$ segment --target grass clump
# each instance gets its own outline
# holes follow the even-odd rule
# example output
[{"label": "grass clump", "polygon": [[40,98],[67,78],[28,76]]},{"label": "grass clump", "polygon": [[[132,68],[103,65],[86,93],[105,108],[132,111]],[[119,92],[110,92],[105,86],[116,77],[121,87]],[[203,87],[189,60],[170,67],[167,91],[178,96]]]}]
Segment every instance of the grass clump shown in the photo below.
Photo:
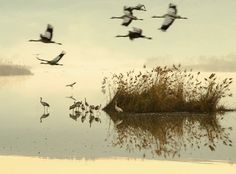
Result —
[{"label": "grass clump", "polygon": [[173,112],[188,112],[209,113],[216,112],[220,110],[227,110],[223,105],[219,105],[221,99],[225,97],[231,97],[230,88],[229,88],[232,83],[232,78],[226,78],[221,81],[217,80],[216,74],[212,73],[210,76],[203,78],[200,72],[192,72],[192,70],[187,71],[179,64],[178,66],[174,65],[171,67],[162,67],[158,66],[150,70],[145,68],[141,71],[137,72],[133,70],[126,73],[114,74],[110,78],[104,77],[102,84],[102,91],[105,95],[108,91],[109,97],[109,102],[103,110],[110,111],[114,111],[115,100],[121,108],[126,112],[137,113]]}]

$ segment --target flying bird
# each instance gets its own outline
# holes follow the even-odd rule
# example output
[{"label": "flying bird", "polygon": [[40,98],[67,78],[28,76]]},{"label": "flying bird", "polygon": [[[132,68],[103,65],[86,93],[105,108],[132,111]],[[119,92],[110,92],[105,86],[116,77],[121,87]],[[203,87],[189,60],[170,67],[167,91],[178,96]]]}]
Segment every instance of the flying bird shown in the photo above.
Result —
[{"label": "flying bird", "polygon": [[132,14],[133,14],[133,10],[146,11],[145,5],[141,4],[139,4],[133,7],[129,6],[124,6],[124,11],[128,11]]},{"label": "flying bird", "polygon": [[169,4],[169,8],[167,12],[167,13],[162,16],[154,16],[151,18],[164,18],[164,21],[161,27],[160,29],[159,27],[160,30],[164,32],[167,31],[168,28],[172,25],[176,18],[177,19],[187,19],[189,18],[179,16],[178,14],[177,16],[177,6],[175,4],[171,3]]},{"label": "flying bird", "polygon": [[60,45],[62,45],[62,43],[58,43],[54,41],[52,41],[53,35],[53,26],[49,24],[48,23],[47,28],[44,34],[40,34],[40,39],[36,40],[29,40],[29,42],[39,42],[48,43],[52,43]]},{"label": "flying bird", "polygon": [[142,38],[151,40],[152,38],[153,37],[149,37],[142,35],[142,31],[143,33],[142,29],[138,28],[135,28],[134,26],[133,31],[128,31],[130,32],[126,35],[118,35],[115,37],[129,37],[130,40],[133,40],[137,38]]},{"label": "flying bird", "polygon": [[142,20],[144,19],[140,19],[135,16],[133,16],[132,12],[124,10],[124,12],[125,14],[119,17],[111,17],[111,19],[123,19],[123,21],[121,25],[125,26],[129,26],[132,21],[135,20]]},{"label": "flying bird", "polygon": [[77,82],[73,82],[73,83],[66,85],[66,87],[71,87],[72,89]]},{"label": "flying bird", "polygon": [[47,60],[41,59],[37,57],[36,58],[41,61],[42,61],[41,64],[57,65],[63,66],[62,65],[64,64],[60,64],[58,63],[65,54],[66,54],[65,51],[62,51],[57,57],[51,60]]},{"label": "flying bird", "polygon": [[72,96],[67,96],[66,98],[72,99],[72,100],[76,101],[76,98]]}]

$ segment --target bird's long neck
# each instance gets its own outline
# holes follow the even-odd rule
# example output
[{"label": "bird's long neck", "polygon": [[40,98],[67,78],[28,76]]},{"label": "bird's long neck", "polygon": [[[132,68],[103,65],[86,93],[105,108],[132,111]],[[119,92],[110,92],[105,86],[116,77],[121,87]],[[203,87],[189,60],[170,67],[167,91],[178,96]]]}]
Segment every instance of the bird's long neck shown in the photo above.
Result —
[{"label": "bird's long neck", "polygon": [[41,42],[41,39],[37,40],[31,40],[33,39],[29,40],[29,42]]},{"label": "bird's long neck", "polygon": [[111,19],[122,19],[124,17],[122,16],[118,17],[111,17]]},{"label": "bird's long neck", "polygon": [[115,37],[129,37],[129,35],[118,35]]},{"label": "bird's long neck", "polygon": [[151,18],[165,18],[166,17],[166,13],[165,15],[159,16],[154,16]]}]

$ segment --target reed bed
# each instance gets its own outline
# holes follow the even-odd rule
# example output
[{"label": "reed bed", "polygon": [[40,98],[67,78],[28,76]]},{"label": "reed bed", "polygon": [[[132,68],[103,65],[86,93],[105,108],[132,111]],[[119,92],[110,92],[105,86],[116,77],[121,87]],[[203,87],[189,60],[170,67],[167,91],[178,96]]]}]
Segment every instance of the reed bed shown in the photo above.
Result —
[{"label": "reed bed", "polygon": [[216,74],[212,73],[207,77],[202,77],[201,72],[194,72],[191,70],[184,69],[180,64],[169,67],[162,67],[158,66],[152,69],[147,69],[144,67],[142,71],[136,72],[134,70],[124,73],[114,74],[110,77],[104,77],[102,84],[102,92],[109,96],[109,101],[104,110],[109,111],[114,111],[115,101],[125,112],[134,113],[145,113],[168,112],[185,112],[208,113],[213,113],[219,111],[223,111],[227,110],[225,106],[220,104],[221,99],[225,97],[232,97],[232,93],[230,91],[230,86],[233,82],[233,78],[226,78],[221,80],[217,78]]}]

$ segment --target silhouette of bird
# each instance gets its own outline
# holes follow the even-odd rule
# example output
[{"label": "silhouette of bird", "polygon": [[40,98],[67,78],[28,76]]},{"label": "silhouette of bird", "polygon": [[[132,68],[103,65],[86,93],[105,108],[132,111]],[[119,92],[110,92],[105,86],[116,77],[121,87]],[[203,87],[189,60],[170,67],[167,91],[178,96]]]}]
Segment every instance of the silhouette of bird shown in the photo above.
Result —
[{"label": "silhouette of bird", "polygon": [[125,9],[124,13],[126,13],[122,16],[118,17],[111,17],[111,19],[123,19],[123,21],[121,25],[125,26],[129,26],[132,21],[135,20],[142,20],[144,19],[140,19],[135,16],[133,16],[133,15],[130,11],[126,11]]},{"label": "silhouette of bird", "polygon": [[89,105],[86,100],[86,97],[85,100],[85,106],[88,107],[89,107]]},{"label": "silhouette of bird", "polygon": [[75,121],[77,121],[78,116],[77,115],[69,114],[69,117]]},{"label": "silhouette of bird", "polygon": [[57,57],[51,60],[47,60],[41,59],[37,57],[36,58],[41,61],[42,61],[41,64],[56,65],[60,65],[61,66],[64,64],[60,64],[58,63],[65,54],[66,54],[65,51],[62,51]]},{"label": "silhouette of bird", "polygon": [[124,11],[128,11],[132,14],[133,14],[133,10],[144,11],[146,11],[146,9],[145,5],[141,4],[139,4],[133,7],[129,6],[124,6]]},{"label": "silhouette of bird", "polygon": [[73,99],[71,100],[77,101],[75,100],[77,99],[72,96],[67,96],[66,98]]},{"label": "silhouette of bird", "polygon": [[73,82],[73,83],[66,85],[66,87],[71,87],[72,89],[77,82]]},{"label": "silhouette of bird", "polygon": [[95,106],[94,110],[99,110],[101,108],[101,104],[96,106]]},{"label": "silhouette of bird", "polygon": [[142,34],[143,30],[142,32],[142,29],[138,28],[133,28],[133,31],[128,31],[130,32],[126,35],[118,35],[115,37],[129,37],[130,40],[133,40],[137,38],[141,38],[150,39],[148,40],[153,39],[151,37],[147,37],[143,35]]},{"label": "silhouette of bird", "polygon": [[51,106],[47,103],[43,101],[42,102],[42,97],[40,97],[40,102],[44,108],[44,112],[45,111],[45,107],[47,107],[48,110],[48,106],[49,107]]},{"label": "silhouette of bird", "polygon": [[42,123],[42,120],[46,118],[50,115],[49,113],[45,114],[45,112],[40,118],[40,123]]},{"label": "silhouette of bird", "polygon": [[40,34],[40,39],[36,40],[29,40],[29,42],[37,42],[50,43],[54,43],[59,45],[63,45],[60,43],[58,43],[54,41],[52,41],[53,35],[53,26],[49,24],[48,23],[47,28],[44,34]]},{"label": "silhouette of bird", "polygon": [[97,122],[100,122],[101,124],[101,119],[99,117],[95,117],[95,119],[93,119]]},{"label": "silhouette of bird", "polygon": [[117,105],[117,101],[115,101],[115,111],[119,113],[124,111],[123,110],[123,109],[118,106]]},{"label": "silhouette of bird", "polygon": [[165,32],[173,23],[175,20],[176,19],[187,19],[189,18],[179,16],[178,14],[177,16],[177,6],[175,4],[171,3],[169,4],[169,8],[167,12],[167,13],[162,16],[154,16],[151,18],[165,18],[163,23],[161,27],[160,29],[159,27],[160,30]]}]

